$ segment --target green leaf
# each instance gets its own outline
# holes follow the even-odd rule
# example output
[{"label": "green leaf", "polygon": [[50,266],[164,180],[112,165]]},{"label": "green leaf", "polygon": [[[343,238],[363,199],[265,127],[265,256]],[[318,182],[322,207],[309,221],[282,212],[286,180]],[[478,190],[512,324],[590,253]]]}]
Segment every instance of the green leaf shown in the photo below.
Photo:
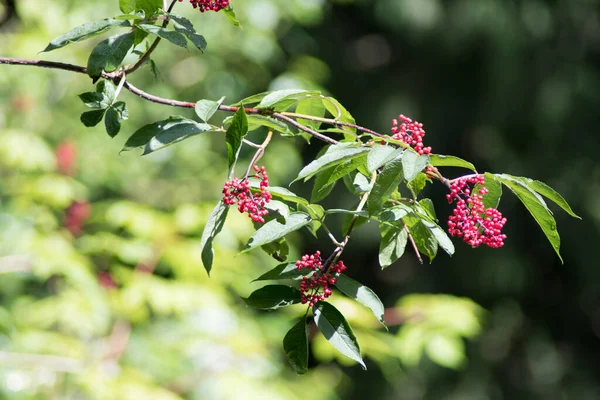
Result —
[{"label": "green leaf", "polygon": [[277,261],[284,262],[289,254],[289,246],[285,238],[280,238],[279,240],[271,242],[261,246],[262,250]]},{"label": "green leaf", "polygon": [[425,215],[430,218],[432,222],[436,222],[437,218],[434,205],[432,200],[427,198],[424,198],[417,202],[420,207],[417,208],[420,210],[423,215]]},{"label": "green leaf", "polygon": [[83,124],[87,127],[91,127],[95,126],[101,121],[104,116],[105,111],[104,109],[100,109],[98,110],[94,110],[85,112],[81,114],[80,119]]},{"label": "green leaf", "polygon": [[367,154],[361,154],[351,159],[346,161],[339,164],[334,167],[333,172],[328,178],[327,185],[331,185],[341,178],[342,178],[365,164],[367,159]]},{"label": "green leaf", "polygon": [[195,111],[199,118],[204,122],[208,122],[218,109],[221,104],[224,101],[225,97],[220,97],[222,98],[218,101],[204,100],[200,100],[196,103],[195,107]]},{"label": "green leaf", "polygon": [[115,27],[131,27],[130,21],[108,18],[102,20],[84,24],[75,28],[64,34],[52,40],[42,52],[48,52],[65,46],[71,43],[78,42],[95,36]]},{"label": "green leaf", "polygon": [[420,155],[413,151],[405,151],[402,158],[402,163],[404,171],[404,176],[407,181],[410,182],[415,179],[420,172],[428,165],[429,161],[429,157],[426,155]]},{"label": "green leaf", "polygon": [[437,254],[438,248],[438,241],[429,228],[424,224],[424,220],[417,216],[408,215],[404,219],[409,229],[411,235],[419,252],[428,256],[431,263]]},{"label": "green leaf", "polygon": [[186,37],[182,34],[178,32],[172,31],[155,25],[145,24],[140,24],[136,26],[142,30],[151,34],[153,34],[174,44],[183,48],[187,48],[187,42]]},{"label": "green leaf", "polygon": [[244,108],[245,107],[239,107],[238,111],[236,112],[226,133],[226,141],[230,173],[229,174],[231,179],[241,146],[243,137],[248,133],[248,123]]},{"label": "green leaf", "polygon": [[272,270],[268,271],[252,281],[253,282],[257,281],[290,279],[295,280],[300,280],[303,276],[311,275],[314,271],[304,268],[299,271],[295,263],[283,263],[278,265],[274,268]]},{"label": "green leaf", "polygon": [[268,285],[254,291],[248,298],[241,298],[249,306],[260,309],[271,310],[301,302],[301,294],[299,290],[290,286],[280,285]]},{"label": "green leaf", "polygon": [[156,81],[157,80],[162,79],[162,75],[159,70],[156,63],[155,64],[154,60],[149,60],[151,71]]},{"label": "green leaf", "polygon": [[447,368],[456,369],[465,363],[465,350],[463,340],[458,336],[443,334],[435,334],[427,343],[425,349],[430,359],[439,365]]},{"label": "green leaf", "polygon": [[352,298],[371,310],[377,319],[385,326],[384,313],[384,307],[377,295],[369,288],[341,273],[337,278],[335,285],[338,289],[346,295]]},{"label": "green leaf", "polygon": [[358,156],[369,151],[369,147],[356,146],[352,144],[344,143],[333,145],[328,148],[328,149],[323,155],[310,163],[301,170],[298,176],[294,181],[294,182],[301,179],[307,180],[319,172],[327,168]]},{"label": "green leaf", "polygon": [[[302,204],[307,205],[310,203],[305,199],[286,189],[286,188],[274,186],[269,186],[268,189],[274,199],[277,199],[298,204]],[[255,179],[251,178],[250,180],[250,186],[253,190],[258,191],[259,189],[259,181]]]},{"label": "green leaf", "polygon": [[310,203],[317,203],[323,200],[330,194],[334,187],[334,185],[328,183],[329,179],[334,172],[335,167],[331,167],[317,174],[312,190],[311,194]]},{"label": "green leaf", "polygon": [[92,51],[88,60],[87,69],[87,74],[91,77],[95,79],[101,75],[103,70],[109,72],[116,70],[133,47],[134,43],[134,36],[133,32],[113,36],[99,43]]},{"label": "green leaf", "polygon": [[208,124],[204,124],[178,116],[172,116],[165,120],[155,122],[144,126],[132,134],[127,141],[122,151],[128,151],[140,147],[145,146],[143,155],[145,155],[172,144],[183,140],[201,133],[210,131],[214,128]]},{"label": "green leaf", "polygon": [[320,95],[319,91],[309,91],[301,89],[285,89],[268,93],[260,102],[256,107],[263,108],[272,108],[276,111],[284,111],[299,100],[312,95]]},{"label": "green leaf", "polygon": [[306,324],[307,326],[307,319],[305,315],[301,320],[297,323],[288,331],[283,340],[283,347],[289,362],[297,374],[304,374],[308,372],[308,338]]},{"label": "green leaf", "polygon": [[201,35],[196,32],[192,23],[188,19],[171,14],[167,14],[174,23],[174,27],[176,31],[182,34],[186,37],[194,44],[196,48],[203,52],[205,51],[207,44],[205,38]]},{"label": "green leaf", "polygon": [[86,106],[91,108],[98,109],[105,109],[111,104],[111,100],[107,98],[102,93],[92,92],[87,92],[79,95],[78,96]]},{"label": "green leaf", "polygon": [[469,169],[475,172],[475,166],[471,163],[458,157],[445,155],[431,154],[430,157],[430,164],[435,167],[445,166],[454,167],[460,167]]},{"label": "green leaf", "polygon": [[222,11],[229,21],[231,23],[235,26],[240,27],[242,27],[237,19],[237,18],[233,8],[232,8],[230,4],[228,7],[223,10]]},{"label": "green leaf", "polygon": [[126,13],[130,13],[134,11],[136,11],[136,0],[119,0],[119,5],[121,12]]},{"label": "green leaf", "polygon": [[264,126],[274,131],[276,131],[288,136],[293,136],[294,134],[290,129],[288,125],[280,121],[268,116],[258,115],[247,115],[249,127],[248,130],[251,131],[259,128]]},{"label": "green leaf", "polygon": [[534,218],[546,236],[561,261],[563,261],[559,251],[560,247],[560,237],[556,228],[556,222],[546,205],[536,192],[528,186],[525,182],[521,181],[514,177],[504,174],[497,174],[493,177],[504,184],[515,194],[528,210]]},{"label": "green leaf", "polygon": [[407,183],[407,186],[410,190],[414,198],[415,198],[415,200],[425,187],[428,181],[430,181],[430,180],[425,173],[421,172],[416,177],[416,178],[411,181]]},{"label": "green leaf", "polygon": [[276,200],[273,200],[268,203],[265,206],[266,209],[269,210],[269,215],[275,215],[279,217],[281,217],[285,220],[289,216],[290,210],[288,205],[280,201]]},{"label": "green leaf", "polygon": [[[324,97],[324,103],[325,107],[329,113],[333,116],[333,118],[339,121],[348,123],[353,124],[357,124],[354,118],[334,97]],[[345,131],[352,132],[356,132],[357,129],[346,126],[341,126],[340,128]]]},{"label": "green leaf", "polygon": [[111,104],[115,100],[115,96],[116,94],[114,85],[109,81],[107,80],[102,80],[97,83],[96,88],[96,92],[101,93],[109,103],[107,106]]},{"label": "green leaf", "polygon": [[396,148],[392,146],[375,145],[369,153],[367,161],[367,167],[369,172],[372,173],[385,164],[401,156],[404,151],[404,148]]},{"label": "green leaf", "polygon": [[534,190],[538,193],[547,198],[555,203],[559,206],[571,216],[580,219],[582,218],[575,214],[569,205],[563,197],[556,191],[546,184],[540,181],[534,180],[527,178],[521,178],[530,188]]},{"label": "green leaf", "polygon": [[322,225],[322,220],[325,214],[324,208],[320,205],[316,204],[307,204],[309,205],[298,204],[298,211],[303,211],[307,213],[310,217],[312,219],[311,223],[306,227],[317,239],[317,232]]},{"label": "green leaf", "polygon": [[163,4],[163,0],[136,0],[136,10],[144,10],[146,17],[150,17],[158,11],[162,10]]},{"label": "green leaf", "polygon": [[[494,179],[494,175],[489,173],[485,173],[485,182],[484,186],[488,189],[488,193],[484,195],[482,201],[485,208],[497,208],[499,204],[502,193],[502,183]],[[478,184],[473,187],[473,192],[478,194],[482,186]]]},{"label": "green leaf", "polygon": [[290,214],[284,224],[276,220],[272,220],[266,223],[253,234],[244,248],[243,253],[251,250],[255,248],[279,239],[307,225],[312,221],[308,214],[301,212],[295,212]]},{"label": "green leaf", "polygon": [[121,120],[128,120],[128,112],[127,107],[125,103],[120,100],[111,106],[106,110],[105,119],[105,127],[107,132],[111,137],[115,137],[119,133],[121,126]]},{"label": "green leaf", "polygon": [[384,269],[391,265],[401,257],[404,253],[408,238],[408,233],[404,227],[393,226],[388,224],[380,224],[381,239],[379,251],[379,260],[380,266]]},{"label": "green leaf", "polygon": [[316,325],[330,343],[343,355],[359,363],[363,369],[367,369],[360,353],[360,348],[352,329],[342,314],[332,305],[324,301],[320,301],[313,306],[313,314]]},{"label": "green leaf", "polygon": [[[311,97],[301,100],[297,104],[295,112],[298,114],[308,115],[322,118],[325,114],[325,107],[323,103],[323,99],[319,96],[311,96]],[[314,130],[318,130],[321,126],[321,122],[317,121],[313,121],[308,119],[296,119],[301,124],[309,127]]]},{"label": "green leaf", "polygon": [[403,163],[401,159],[397,159],[387,164],[378,175],[368,198],[367,207],[370,215],[372,215],[379,211],[404,178]]},{"label": "green leaf", "polygon": [[229,208],[223,201],[220,201],[213,210],[207,221],[202,234],[200,245],[202,262],[207,273],[209,276],[212,267],[214,256],[214,252],[212,245],[214,239],[222,229],[226,219]]},{"label": "green leaf", "polygon": [[165,16],[166,16],[172,21],[174,26],[177,28],[184,29],[190,32],[191,32],[195,33],[196,31],[194,27],[192,22],[188,19],[171,13],[160,13]]},{"label": "green leaf", "polygon": [[[433,222],[426,219],[422,219],[421,222],[430,231],[440,247],[448,254],[451,256],[454,254],[455,250],[453,243],[450,238],[446,233],[440,226]],[[416,214],[419,216],[421,214]]]}]

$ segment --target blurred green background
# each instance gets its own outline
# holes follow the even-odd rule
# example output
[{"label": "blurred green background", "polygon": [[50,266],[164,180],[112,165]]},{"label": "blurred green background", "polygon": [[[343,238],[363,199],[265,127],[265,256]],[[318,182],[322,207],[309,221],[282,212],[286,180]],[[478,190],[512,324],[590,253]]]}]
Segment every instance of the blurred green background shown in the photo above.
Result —
[{"label": "blurred green background", "polygon": [[[584,221],[556,212],[565,264],[561,263],[525,208],[506,192],[498,208],[508,217],[506,246],[501,249],[472,249],[460,242],[452,259],[442,254],[431,264],[419,265],[411,251],[384,272],[378,267],[378,227],[367,225],[358,230],[344,256],[350,275],[376,291],[388,309],[392,326],[387,334],[367,311],[335,294],[332,299],[354,326],[369,368],[368,372],[336,354],[319,333],[311,341],[311,373],[298,378],[288,366],[279,343],[303,309],[292,307],[272,314],[248,310],[240,300],[258,286],[248,282],[277,263],[260,252],[236,255],[254,229],[248,219],[233,212],[216,243],[216,262],[209,280],[200,261],[199,236],[226,178],[225,146],[222,136],[199,136],[146,157],[119,151],[128,135],[140,126],[176,113],[194,119],[193,112],[152,104],[123,92],[131,114],[120,135],[111,140],[100,126],[88,129],[78,121],[85,108],[75,95],[93,89],[87,76],[29,67],[0,65],[0,398],[15,399],[365,399],[600,399],[600,269],[597,264],[600,221],[600,131],[600,9],[598,0],[285,0],[232,0],[244,30],[233,28],[222,14],[194,12],[186,1],[175,6],[175,13],[189,17],[209,42],[205,55],[163,44],[154,54],[162,76],[156,81],[146,66],[130,78],[132,83],[155,95],[189,101],[227,97],[226,104],[267,89],[296,87],[323,90],[340,100],[361,125],[389,133],[392,119],[402,112],[424,123],[427,143],[436,153],[456,155],[474,162],[479,169],[540,179],[561,192]],[[116,1],[95,2],[16,0],[16,16],[0,27],[0,55],[83,64],[97,38],[50,53],[38,54],[51,39],[84,22],[120,14]],[[272,184],[285,186],[320,148],[299,140],[276,138],[263,158]],[[291,258],[313,250],[331,251],[329,241],[296,234]],[[441,186],[427,189],[440,217],[450,214]],[[340,186],[325,206],[353,202]],[[311,187],[296,184],[291,189],[308,196]],[[0,15],[8,9],[0,1]]]}]

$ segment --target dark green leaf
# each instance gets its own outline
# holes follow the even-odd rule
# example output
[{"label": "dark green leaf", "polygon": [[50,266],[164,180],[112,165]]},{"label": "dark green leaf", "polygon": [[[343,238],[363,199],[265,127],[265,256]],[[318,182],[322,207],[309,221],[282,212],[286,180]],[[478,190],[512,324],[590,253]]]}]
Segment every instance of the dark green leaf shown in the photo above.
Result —
[{"label": "dark green leaf", "polygon": [[[322,118],[325,114],[325,107],[323,103],[323,99],[319,96],[311,96],[311,97],[301,100],[297,104],[295,112],[298,114],[308,115]],[[322,122],[305,119],[298,119],[297,121],[303,125],[307,126],[315,130],[318,130]]]},{"label": "dark green leaf", "polygon": [[569,205],[563,197],[557,192],[549,186],[544,183],[540,181],[534,180],[527,178],[522,178],[525,183],[532,189],[543,196],[554,202],[570,215],[576,218],[580,219],[582,218],[575,214]]},{"label": "dark green leaf", "polygon": [[175,27],[180,29],[184,29],[190,32],[195,33],[196,31],[192,23],[189,19],[170,13],[161,13],[164,15],[169,17],[169,18],[173,23]]},{"label": "dark green leaf", "polygon": [[442,155],[434,154],[430,154],[430,164],[435,167],[445,166],[454,167],[460,167],[469,169],[475,172],[475,166],[471,163],[460,158],[453,156]]},{"label": "dark green leaf", "polygon": [[324,301],[320,301],[313,306],[313,314],[316,325],[326,338],[339,352],[360,364],[365,370],[366,367],[360,353],[360,348],[352,329],[342,314],[332,305]]},{"label": "dark green leaf", "polygon": [[392,146],[375,145],[369,153],[367,161],[367,167],[369,172],[371,173],[375,171],[382,166],[391,161],[395,159],[400,157],[405,150],[402,148],[396,148]]},{"label": "dark green leaf", "polygon": [[405,151],[402,158],[402,163],[404,171],[404,176],[407,181],[410,182],[415,179],[420,172],[426,167],[429,162],[429,157],[426,155],[420,155],[413,151]]},{"label": "dark green leaf", "polygon": [[297,374],[304,374],[308,372],[308,339],[306,326],[307,320],[305,316],[287,332],[283,340],[283,347],[285,352],[292,367],[293,367]]},{"label": "dark green leaf", "polygon": [[211,271],[214,257],[214,251],[212,247],[213,240],[221,230],[225,222],[229,208],[223,201],[220,201],[213,210],[207,221],[203,231],[200,245],[202,262],[209,276]]},{"label": "dark green leaf", "polygon": [[403,163],[401,159],[397,159],[387,164],[378,175],[368,198],[367,207],[370,215],[372,215],[379,211],[404,178]]},{"label": "dark green leaf", "polygon": [[403,223],[401,227],[385,224],[380,224],[381,239],[379,251],[379,262],[382,268],[383,269],[391,265],[403,255],[404,253],[408,238],[408,233],[404,227]]},{"label": "dark green leaf", "polygon": [[172,31],[155,25],[145,24],[140,24],[136,26],[142,30],[151,34],[153,34],[170,42],[180,47],[187,48],[187,43],[186,39],[184,35],[178,32]]},{"label": "dark green leaf", "polygon": [[369,147],[356,146],[352,144],[344,143],[343,143],[330,146],[325,154],[310,163],[301,170],[298,176],[294,181],[302,179],[307,180],[319,172],[327,168],[358,156],[369,151]]},{"label": "dark green leaf", "polygon": [[183,140],[198,134],[213,130],[212,125],[204,124],[178,116],[172,116],[167,119],[143,126],[130,136],[125,145],[122,151],[127,151],[144,146],[144,155],[148,154],[169,145]]},{"label": "dark green leaf", "polygon": [[226,133],[226,141],[228,156],[230,174],[231,179],[241,146],[243,137],[248,133],[248,123],[244,108],[245,107],[240,107],[237,112],[236,112]]},{"label": "dark green leaf", "polygon": [[223,12],[227,18],[234,26],[241,27],[241,26],[237,18],[233,8],[232,8],[230,4],[226,9],[223,10]]},{"label": "dark green leaf", "polygon": [[89,111],[82,113],[80,119],[83,124],[87,127],[92,127],[97,125],[102,119],[104,115],[105,111],[104,109],[98,109],[100,110],[95,110]]},{"label": "dark green leaf", "polygon": [[41,52],[48,52],[65,46],[71,43],[81,41],[97,35],[116,27],[130,27],[131,25],[129,21],[109,18],[103,20],[84,24],[75,28],[64,34],[52,40],[46,48]]},{"label": "dark green leaf", "polygon": [[560,247],[560,237],[557,230],[555,220],[544,202],[539,200],[538,195],[524,182],[505,174],[496,174],[495,179],[506,185],[522,202],[534,218],[544,233],[554,249],[560,260],[563,261],[559,251]]},{"label": "dark green leaf", "polygon": [[252,307],[260,309],[271,310],[301,302],[301,294],[299,290],[290,286],[280,285],[268,285],[254,291],[248,298],[242,298],[246,304]]},{"label": "dark green leaf", "polygon": [[87,72],[90,77],[95,78],[99,77],[103,71],[110,72],[116,70],[133,47],[134,43],[134,34],[131,32],[114,36],[113,36],[99,43],[92,51],[88,60],[87,68]]},{"label": "dark green leaf", "polygon": [[174,26],[176,31],[182,34],[190,40],[194,45],[198,49],[203,52],[206,49],[207,43],[205,39],[201,34],[197,34],[193,26],[190,21],[185,18],[177,16],[170,14],[170,18],[174,21]]},{"label": "dark green leaf", "polygon": [[369,288],[341,273],[337,278],[335,285],[341,292],[354,299],[371,310],[377,319],[385,326],[384,313],[384,307],[377,295]]},{"label": "dark green leaf", "polygon": [[115,137],[119,133],[121,126],[121,120],[128,120],[128,111],[125,103],[121,101],[117,102],[107,109],[105,117],[105,125],[107,132],[111,137]]},{"label": "dark green leaf", "polygon": [[282,263],[277,266],[271,270],[263,274],[259,277],[252,281],[277,280],[288,279],[299,280],[303,277],[309,275],[314,272],[306,268],[298,269],[295,263]]},{"label": "dark green leaf", "polygon": [[279,239],[307,225],[312,221],[308,214],[301,212],[295,212],[290,214],[284,224],[276,220],[272,220],[266,223],[254,233],[248,242],[243,251],[246,252],[263,245]]},{"label": "dark green leaf", "polygon": [[219,101],[204,100],[200,100],[196,103],[195,107],[195,111],[198,116],[202,121],[207,122],[214,114],[222,103],[226,97],[222,97]]},{"label": "dark green leaf", "polygon": [[86,106],[91,108],[98,109],[103,109],[107,108],[110,104],[111,100],[106,98],[102,93],[92,92],[88,92],[80,94],[79,97]]},{"label": "dark green leaf", "polygon": [[335,166],[327,169],[317,174],[312,190],[310,201],[312,203],[317,203],[323,200],[330,194],[334,187],[334,185],[328,183],[330,178],[334,172]]}]

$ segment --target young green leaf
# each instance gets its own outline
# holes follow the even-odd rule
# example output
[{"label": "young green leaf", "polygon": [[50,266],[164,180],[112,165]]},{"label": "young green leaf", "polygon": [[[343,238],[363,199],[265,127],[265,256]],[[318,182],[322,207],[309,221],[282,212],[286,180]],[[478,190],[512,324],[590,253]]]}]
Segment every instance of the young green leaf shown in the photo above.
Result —
[{"label": "young green leaf", "polygon": [[214,239],[222,229],[226,219],[229,208],[223,201],[220,201],[213,210],[207,221],[202,234],[200,245],[202,262],[206,271],[209,276],[211,271],[214,257],[214,252],[212,245]]},{"label": "young green leaf", "polygon": [[402,148],[396,148],[392,146],[375,145],[369,153],[367,160],[367,167],[369,172],[372,173],[385,164],[395,159],[400,157],[405,150]]},{"label": "young green leaf", "polygon": [[237,19],[234,9],[233,9],[230,4],[228,7],[223,10],[224,15],[226,16],[230,23],[237,27],[242,27]]},{"label": "young green leaf", "polygon": [[146,17],[150,17],[157,12],[162,9],[163,5],[163,0],[136,0],[136,7],[135,5],[136,10],[144,10]]},{"label": "young green leaf", "polygon": [[231,179],[234,169],[241,147],[243,137],[248,133],[248,123],[244,107],[240,107],[237,112],[236,112],[226,133],[226,141],[230,173],[228,174]]},{"label": "young green leaf", "polygon": [[292,367],[293,367],[297,374],[304,374],[308,372],[308,338],[306,324],[307,326],[307,319],[305,315],[301,320],[297,323],[288,331],[283,340],[283,347],[285,352]]},{"label": "young green leaf", "polygon": [[285,89],[268,93],[260,102],[256,107],[263,108],[273,108],[277,111],[281,111],[288,108],[299,100],[307,97],[311,95],[319,95],[320,93],[316,91],[309,91],[301,89]]},{"label": "young green leaf", "polygon": [[119,5],[121,12],[126,13],[124,14],[130,13],[134,11],[136,11],[136,0],[119,0]]},{"label": "young green leaf", "polygon": [[545,203],[539,199],[537,193],[532,190],[526,183],[508,175],[502,174],[497,174],[493,177],[504,184],[518,197],[534,218],[544,233],[561,261],[563,261],[559,251],[560,247],[560,237],[556,227],[556,223]]},{"label": "young green leaf", "polygon": [[111,106],[106,110],[105,119],[105,127],[107,132],[111,137],[115,137],[119,133],[121,126],[121,120],[128,120],[128,112],[127,107],[125,102],[119,101]]},{"label": "young green leaf", "polygon": [[267,222],[252,235],[242,252],[246,252],[263,245],[279,239],[307,225],[312,221],[308,214],[301,212],[295,212],[290,214],[284,223],[274,220]]},{"label": "young green leaf", "polygon": [[381,239],[379,251],[379,260],[380,266],[384,269],[391,265],[401,257],[404,253],[408,238],[408,233],[401,223],[401,226],[397,226],[386,224],[380,224]]},{"label": "young green leaf", "polygon": [[91,78],[96,79],[101,75],[103,70],[109,72],[116,70],[133,47],[134,43],[134,35],[132,31],[128,33],[112,36],[99,43],[92,51],[89,57],[87,67],[87,73]]},{"label": "young green leaf", "polygon": [[254,291],[248,298],[241,298],[248,305],[255,308],[267,310],[274,310],[281,307],[287,306],[301,302],[301,294],[299,290],[293,287],[282,285],[268,285]]},{"label": "young green leaf", "polygon": [[48,52],[65,46],[71,43],[78,42],[95,36],[115,27],[130,27],[131,25],[129,21],[125,20],[120,20],[109,18],[102,20],[84,24],[75,28],[64,34],[52,40],[42,52]]},{"label": "young green leaf", "polygon": [[[324,103],[325,107],[329,113],[333,116],[333,118],[339,121],[348,123],[353,124],[357,124],[354,118],[334,97],[324,97]],[[341,130],[351,132],[356,132],[356,129],[351,127],[345,126],[341,126]]]},{"label": "young green leaf", "polygon": [[442,155],[434,154],[430,154],[430,164],[435,167],[445,166],[454,167],[460,167],[469,169],[475,172],[475,166],[471,163],[460,158],[453,156]]},{"label": "young green leaf", "polygon": [[316,325],[330,343],[341,353],[345,356],[359,363],[363,369],[367,369],[360,353],[360,348],[352,329],[342,314],[332,305],[324,301],[320,301],[313,306],[313,314]]},{"label": "young green leaf", "polygon": [[136,26],[142,30],[148,33],[153,34],[174,44],[183,48],[187,48],[187,41],[185,36],[181,33],[163,28],[159,26],[147,24],[140,24]]},{"label": "young green leaf", "polygon": [[305,268],[299,270],[295,263],[283,263],[278,265],[274,268],[272,270],[268,271],[252,281],[253,282],[257,281],[272,280],[281,280],[286,279],[299,280],[303,277],[311,274],[315,272]]},{"label": "young green leaf", "polygon": [[403,165],[402,159],[397,159],[388,163],[378,175],[367,201],[367,208],[370,215],[372,215],[379,211],[390,196],[404,178]]},{"label": "young green leaf", "polygon": [[[274,199],[278,199],[284,201],[300,204],[308,205],[310,203],[305,199],[286,189],[286,188],[274,186],[269,186],[268,189]],[[259,190],[259,181],[253,178],[249,179],[250,183],[250,188],[255,191]]]},{"label": "young green leaf", "polygon": [[205,100],[200,100],[196,103],[195,107],[195,111],[199,118],[204,122],[208,122],[218,109],[221,104],[224,101],[225,97],[221,97],[221,99],[217,101]]},{"label": "young green leaf", "polygon": [[420,172],[426,167],[429,162],[429,157],[426,155],[420,155],[413,151],[405,151],[402,158],[402,163],[404,171],[404,176],[407,181],[410,182],[415,179]]},{"label": "young green leaf", "polygon": [[404,219],[409,229],[409,231],[419,252],[428,256],[431,263],[437,254],[438,248],[438,241],[431,231],[424,223],[425,220],[419,216],[407,215]]},{"label": "young green leaf", "polygon": [[543,196],[554,202],[570,215],[575,218],[581,219],[582,218],[575,214],[569,205],[563,197],[557,192],[549,186],[544,183],[540,181],[534,180],[527,178],[522,178],[523,181],[532,189]]},{"label": "young green leaf", "polygon": [[[502,183],[494,179],[494,175],[489,173],[485,173],[485,182],[484,186],[488,191],[488,193],[483,195],[482,201],[485,208],[497,208],[499,204],[502,193]],[[478,193],[482,186],[478,184],[473,187],[473,193]]]},{"label": "young green leaf", "polygon": [[[299,114],[307,115],[322,118],[325,114],[325,107],[323,103],[323,99],[319,96],[312,96],[305,99],[300,100],[297,105],[295,112]],[[297,121],[301,124],[309,127],[314,130],[318,130],[321,126],[321,122],[307,119],[298,119]]]},{"label": "young green leaf", "polygon": [[122,151],[128,151],[140,147],[145,146],[143,155],[145,155],[172,144],[183,140],[201,133],[210,131],[214,128],[207,124],[203,124],[178,116],[172,116],[167,119],[146,125],[134,132],[127,141]]},{"label": "young green leaf", "polygon": [[337,278],[335,285],[339,290],[349,297],[352,298],[371,310],[377,319],[385,326],[386,326],[384,318],[384,307],[377,295],[369,288],[341,273]]},{"label": "young green leaf", "polygon": [[294,182],[301,179],[308,180],[317,173],[326,169],[327,168],[358,156],[361,154],[366,153],[371,149],[367,147],[349,145],[347,142],[330,146],[326,153],[310,163],[301,170],[298,176],[294,181]]},{"label": "young green leaf", "polygon": [[81,114],[80,119],[83,124],[87,127],[91,127],[95,126],[101,121],[104,116],[105,111],[104,109],[100,109],[98,110],[94,110],[85,112]]}]

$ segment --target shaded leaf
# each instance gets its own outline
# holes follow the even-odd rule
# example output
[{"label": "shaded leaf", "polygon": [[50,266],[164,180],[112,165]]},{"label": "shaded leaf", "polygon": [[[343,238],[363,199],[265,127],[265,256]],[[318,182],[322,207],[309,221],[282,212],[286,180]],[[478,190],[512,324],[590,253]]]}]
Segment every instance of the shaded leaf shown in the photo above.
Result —
[{"label": "shaded leaf", "polygon": [[186,37],[182,34],[178,32],[169,30],[156,25],[144,24],[138,24],[137,28],[166,40],[180,47],[187,48],[187,42]]},{"label": "shaded leaf", "polygon": [[133,47],[135,38],[133,32],[113,36],[99,43],[92,51],[89,57],[87,67],[87,74],[94,79],[99,77],[102,73],[102,71],[110,72],[116,70]]},{"label": "shaded leaf", "polygon": [[359,363],[363,369],[367,369],[360,353],[360,348],[352,329],[342,314],[332,305],[324,301],[320,301],[313,306],[313,314],[316,325],[330,343],[341,353],[345,356]]},{"label": "shaded leaf", "polygon": [[200,245],[202,262],[207,273],[209,276],[212,267],[214,256],[214,252],[212,245],[214,239],[222,229],[226,219],[229,208],[223,201],[220,201],[213,210],[207,221],[202,234]]},{"label": "shaded leaf", "polygon": [[127,107],[125,103],[120,100],[111,106],[106,110],[105,119],[105,127],[107,132],[111,137],[115,137],[119,133],[121,126],[121,120],[128,120],[128,112]]},{"label": "shaded leaf", "polygon": [[259,309],[272,310],[301,302],[301,294],[298,289],[284,285],[268,285],[254,291],[248,298],[242,298],[245,303],[250,306]]},{"label": "shaded leaf", "polygon": [[237,112],[236,112],[226,133],[226,141],[228,156],[229,168],[230,172],[228,177],[231,178],[233,174],[235,165],[240,152],[243,137],[248,133],[248,123],[244,108],[240,107]]},{"label": "shaded leaf", "polygon": [[83,124],[87,127],[92,127],[97,125],[102,119],[104,115],[105,111],[104,109],[100,109],[98,110],[94,110],[85,112],[81,114],[80,119]]},{"label": "shaded leaf", "polygon": [[310,275],[314,272],[306,268],[298,269],[295,263],[283,263],[278,265],[274,268],[272,270],[268,271],[252,281],[277,280],[288,279],[299,280],[305,276]]},{"label": "shaded leaf", "polygon": [[384,307],[377,295],[368,287],[354,280],[343,274],[340,274],[337,278],[335,285],[339,290],[351,298],[352,298],[371,310],[377,319],[385,326],[384,313]]},{"label": "shaded leaf", "polygon": [[288,331],[283,340],[283,347],[289,362],[296,372],[298,374],[304,374],[308,372],[308,349],[307,320],[306,315]]},{"label": "shaded leaf", "polygon": [[42,52],[48,52],[65,46],[69,44],[87,39],[102,33],[110,29],[117,27],[131,27],[130,21],[108,18],[100,21],[92,22],[81,25],[58,37],[52,40]]},{"label": "shaded leaf", "polygon": [[282,223],[277,220],[272,220],[266,223],[253,234],[244,248],[243,252],[247,252],[255,248],[279,239],[307,225],[312,221],[308,214],[301,212],[295,212],[290,214],[284,223]]}]

